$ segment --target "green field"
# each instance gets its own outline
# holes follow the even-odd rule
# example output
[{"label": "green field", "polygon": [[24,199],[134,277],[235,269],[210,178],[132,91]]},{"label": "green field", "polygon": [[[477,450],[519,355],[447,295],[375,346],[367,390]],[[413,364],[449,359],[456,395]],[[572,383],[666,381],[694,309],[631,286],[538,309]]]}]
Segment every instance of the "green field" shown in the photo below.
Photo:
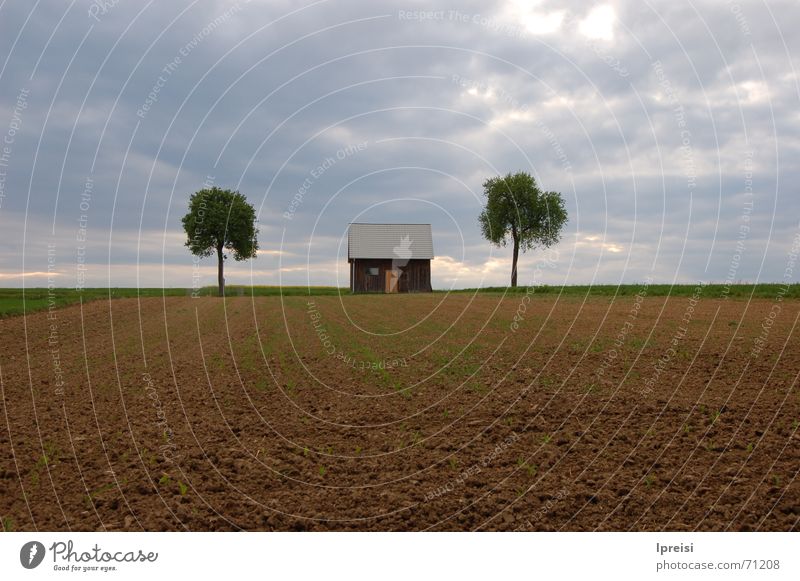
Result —
[{"label": "green field", "polygon": [[[47,309],[52,305],[57,308],[77,303],[103,299],[175,296],[187,296],[192,294],[192,289],[174,288],[87,288],[81,291],[65,288],[57,288],[50,291],[46,288],[12,289],[0,289],[0,317],[29,313]],[[460,289],[448,292],[463,293],[503,293],[514,294],[525,293],[569,296],[573,297],[594,296],[602,297],[631,296],[640,293],[650,296],[690,296],[695,293],[696,285],[658,285],[649,285],[646,289],[641,285],[595,285],[516,287],[489,287],[478,289]],[[775,298],[800,299],[800,284],[783,285],[779,284],[747,284],[735,285],[709,284],[704,287],[701,296],[705,298]],[[324,286],[307,287],[303,286],[229,286],[226,290],[227,296],[255,296],[348,295],[350,289]],[[203,287],[196,292],[202,296],[217,296],[217,287]],[[449,291],[437,290],[437,294]]]},{"label": "green field", "polygon": [[[540,294],[578,296],[629,296],[641,293],[647,296],[691,296],[695,293],[696,285],[685,285],[651,284],[645,288],[643,285],[632,284],[627,285],[590,285],[552,286],[544,285],[533,287],[532,294]],[[708,284],[703,287],[701,296],[705,298],[766,298],[800,298],[800,283],[787,285],[774,283],[762,284],[739,284],[735,285],[713,284]],[[520,286],[515,288],[497,287],[488,287],[480,289],[470,289],[451,291],[456,292],[506,293],[527,293],[531,287]]]},{"label": "green field", "polygon": [[[178,296],[188,296],[193,293],[192,289],[176,288],[87,288],[80,291],[69,288],[56,288],[50,291],[46,288],[12,289],[0,289],[0,317],[23,314],[47,309],[51,306],[61,307],[80,302],[121,298]],[[350,290],[335,287],[273,286],[228,286],[226,290],[227,296],[260,296],[335,295],[341,292],[346,293]],[[217,296],[217,287],[203,287],[195,293],[200,296]]]}]

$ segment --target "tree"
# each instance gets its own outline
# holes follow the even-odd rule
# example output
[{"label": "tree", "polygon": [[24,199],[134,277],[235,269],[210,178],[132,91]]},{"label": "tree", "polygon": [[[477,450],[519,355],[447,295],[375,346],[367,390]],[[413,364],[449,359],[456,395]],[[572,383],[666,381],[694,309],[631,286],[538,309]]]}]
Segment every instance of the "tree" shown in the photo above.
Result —
[{"label": "tree", "polygon": [[517,287],[517,268],[519,252],[539,247],[549,247],[560,241],[562,228],[568,219],[564,201],[560,193],[551,191],[541,192],[532,175],[522,172],[487,179],[483,184],[486,204],[479,217],[479,221],[484,238],[499,246],[506,246],[510,238],[513,248],[511,287]]},{"label": "tree", "polygon": [[240,261],[255,257],[258,248],[255,210],[239,192],[212,187],[198,191],[190,196],[188,213],[181,219],[187,236],[186,245],[194,255],[202,257],[210,256],[216,251],[218,262],[218,278],[219,296],[224,296],[224,286],[223,265],[225,257],[223,250],[232,251],[235,260]]}]

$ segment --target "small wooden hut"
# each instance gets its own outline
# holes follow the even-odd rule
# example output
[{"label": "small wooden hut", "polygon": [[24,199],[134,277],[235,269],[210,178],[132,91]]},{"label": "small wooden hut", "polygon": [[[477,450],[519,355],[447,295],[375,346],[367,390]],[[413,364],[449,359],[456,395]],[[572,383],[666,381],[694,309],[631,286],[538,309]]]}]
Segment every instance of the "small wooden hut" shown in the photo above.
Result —
[{"label": "small wooden hut", "polygon": [[351,223],[348,232],[348,261],[350,268],[350,288],[353,293],[390,293],[431,292],[431,261],[434,257],[433,250],[431,224],[379,224]]}]

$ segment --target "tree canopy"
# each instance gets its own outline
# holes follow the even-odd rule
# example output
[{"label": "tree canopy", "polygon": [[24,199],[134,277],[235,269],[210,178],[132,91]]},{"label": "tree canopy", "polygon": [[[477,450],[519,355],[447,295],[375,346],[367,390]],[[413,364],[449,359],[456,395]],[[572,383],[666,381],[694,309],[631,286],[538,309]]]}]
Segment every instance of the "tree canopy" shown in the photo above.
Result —
[{"label": "tree canopy", "polygon": [[486,201],[485,206],[479,217],[479,221],[484,238],[499,246],[506,246],[510,241],[513,247],[511,286],[517,287],[517,267],[519,251],[524,251],[539,247],[550,247],[560,240],[563,227],[568,219],[564,201],[560,193],[553,191],[541,191],[532,176],[523,172],[488,178],[483,185]]},{"label": "tree canopy", "polygon": [[182,222],[187,238],[186,245],[194,255],[205,257],[210,256],[216,252],[218,260],[218,275],[219,295],[224,296],[224,278],[223,267],[225,250],[231,251],[235,260],[240,261],[255,257],[258,249],[255,209],[240,192],[213,187],[198,191],[191,195],[187,214],[183,217]]}]

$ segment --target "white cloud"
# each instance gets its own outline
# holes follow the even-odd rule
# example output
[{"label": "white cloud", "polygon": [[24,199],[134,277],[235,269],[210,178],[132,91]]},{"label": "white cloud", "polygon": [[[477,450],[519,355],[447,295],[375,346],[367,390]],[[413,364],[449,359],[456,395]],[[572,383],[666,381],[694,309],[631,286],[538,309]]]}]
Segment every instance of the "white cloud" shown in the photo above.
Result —
[{"label": "white cloud", "polygon": [[548,12],[541,11],[536,9],[542,2],[529,0],[510,0],[505,6],[502,12],[506,20],[515,25],[522,25],[527,33],[538,35],[542,35],[551,34],[557,32],[561,29],[565,16],[565,10],[559,10]]},{"label": "white cloud", "polygon": [[609,41],[613,40],[614,36],[614,25],[616,18],[616,13],[613,7],[609,5],[602,5],[594,8],[590,11],[586,18],[579,23],[579,32],[588,38]]},{"label": "white cloud", "polygon": [[30,272],[0,272],[0,279],[11,279],[34,278],[46,278],[50,276],[59,276],[62,274],[56,271],[52,272],[43,272],[34,271]]}]

